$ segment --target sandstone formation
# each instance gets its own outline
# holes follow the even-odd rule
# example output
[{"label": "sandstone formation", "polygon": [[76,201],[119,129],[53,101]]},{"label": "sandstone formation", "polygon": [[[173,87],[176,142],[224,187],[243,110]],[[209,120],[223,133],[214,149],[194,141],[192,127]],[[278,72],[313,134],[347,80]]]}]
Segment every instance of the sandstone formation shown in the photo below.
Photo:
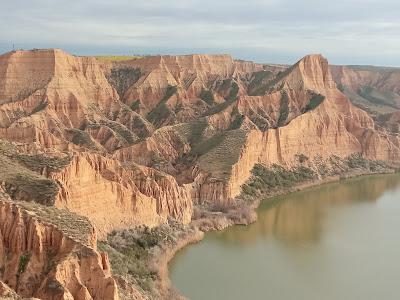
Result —
[{"label": "sandstone formation", "polygon": [[0,295],[2,298],[0,299],[9,300],[18,300],[22,299],[18,294],[4,283],[0,281]]},{"label": "sandstone formation", "polygon": [[118,161],[95,154],[85,153],[74,157],[68,166],[60,172],[51,174],[51,178],[59,183],[60,191],[57,196],[54,205],[59,208],[65,208],[86,216],[95,224],[98,232],[103,238],[107,232],[115,229],[144,224],[152,226],[165,222],[168,217],[172,217],[183,223],[189,223],[191,216],[192,204],[188,190],[185,186],[179,186],[174,177],[156,170],[134,164],[122,167]]},{"label": "sandstone formation", "polygon": [[96,236],[93,228],[87,219],[63,211],[59,211],[53,208],[44,208],[31,203],[24,202],[14,203],[1,191],[0,210],[0,265],[2,281],[13,289],[22,297],[35,297],[43,299],[118,299],[117,286],[111,275],[109,263],[106,255],[96,252]]},{"label": "sandstone formation", "polygon": [[[256,164],[268,166],[276,164],[288,169],[293,168],[301,156],[311,163],[358,154],[369,160],[381,160],[390,163],[400,161],[398,71],[329,66],[327,60],[320,55],[308,55],[292,66],[265,65],[235,60],[227,55],[156,56],[124,61],[100,61],[93,57],[74,56],[57,49],[8,52],[0,57],[0,185],[4,191],[0,205],[0,280],[24,297],[38,297],[44,299],[118,299],[118,290],[106,256],[96,250],[96,237],[104,238],[113,230],[141,226],[152,227],[171,221],[187,225],[191,220],[194,206],[203,205],[216,209],[233,205]],[[133,295],[136,287],[118,279],[118,284]],[[365,107],[366,101],[375,105]]]}]

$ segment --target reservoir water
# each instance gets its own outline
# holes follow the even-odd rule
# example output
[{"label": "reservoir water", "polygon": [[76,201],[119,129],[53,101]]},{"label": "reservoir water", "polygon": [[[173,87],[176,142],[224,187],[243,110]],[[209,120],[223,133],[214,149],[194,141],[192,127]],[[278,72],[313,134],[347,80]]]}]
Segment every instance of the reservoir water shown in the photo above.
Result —
[{"label": "reservoir water", "polygon": [[265,201],[258,210],[258,221],[250,226],[234,226],[224,231],[207,233],[203,241],[197,244],[189,246],[179,252],[170,264],[170,277],[174,286],[184,295],[192,300],[257,299],[286,300],[396,300],[400,299],[400,174],[364,177],[330,184],[275,198],[273,203]]}]

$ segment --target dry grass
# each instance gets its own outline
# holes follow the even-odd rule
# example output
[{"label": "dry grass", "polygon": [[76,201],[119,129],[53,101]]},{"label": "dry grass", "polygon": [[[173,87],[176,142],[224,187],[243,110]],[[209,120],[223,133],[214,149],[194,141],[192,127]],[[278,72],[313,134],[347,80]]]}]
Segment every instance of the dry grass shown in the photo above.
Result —
[{"label": "dry grass", "polygon": [[[384,101],[380,101],[377,97],[368,99],[368,94],[365,93],[361,95],[350,90],[345,87],[339,85],[339,89],[349,98],[354,105],[366,111],[372,115],[381,115],[391,113],[397,111],[393,104],[387,105]],[[385,98],[382,95],[381,98]],[[392,99],[388,100],[392,102]],[[376,101],[370,101],[374,99]]]},{"label": "dry grass", "polygon": [[5,190],[13,199],[20,200],[30,200],[49,205],[53,204],[56,195],[58,191],[58,187],[55,182],[40,175],[28,169],[6,157],[0,155],[0,180],[3,184]]},{"label": "dry grass", "polygon": [[52,205],[59,188],[57,184],[52,180],[40,175],[45,168],[50,172],[58,171],[64,168],[70,161],[70,157],[66,156],[50,156],[42,154],[32,155],[20,154],[13,144],[0,140],[0,180],[5,190],[13,200],[23,200],[34,201],[48,205]]},{"label": "dry grass", "polygon": [[158,266],[154,265],[154,258],[165,250],[174,247],[182,236],[189,234],[191,229],[175,222],[171,221],[169,223],[153,228],[142,227],[122,230],[112,232],[107,236],[107,240],[98,242],[98,247],[100,251],[104,251],[108,253],[113,273],[120,276],[129,282],[134,284],[142,289],[142,294],[148,294],[153,299],[158,299],[157,283],[162,279],[158,269]]},{"label": "dry grass", "polygon": [[88,245],[88,237],[93,233],[93,228],[90,222],[87,218],[66,210],[39,204],[40,203],[21,201],[12,201],[7,194],[0,191],[0,201],[9,202],[14,203],[29,214],[34,216],[40,221],[45,223],[52,224],[67,236],[85,245]]},{"label": "dry grass", "polygon": [[34,213],[42,220],[47,223],[54,224],[58,229],[64,233],[69,237],[85,245],[88,245],[88,236],[92,235],[93,228],[90,222],[86,217],[78,215],[72,212],[62,209],[58,209],[54,207],[49,206],[45,206],[34,202],[24,202],[22,201],[17,203],[27,210]]},{"label": "dry grass", "polygon": [[101,55],[99,56],[93,56],[97,59],[101,61],[117,62],[120,61],[134,60],[142,58],[142,56],[136,56],[122,55],[118,56],[110,55]]},{"label": "dry grass", "polygon": [[212,174],[212,176],[218,179],[226,179],[230,174],[233,165],[237,162],[246,139],[246,132],[239,129],[226,132],[216,138],[212,138],[202,143],[200,151],[201,155],[198,161],[201,168],[206,171]]}]

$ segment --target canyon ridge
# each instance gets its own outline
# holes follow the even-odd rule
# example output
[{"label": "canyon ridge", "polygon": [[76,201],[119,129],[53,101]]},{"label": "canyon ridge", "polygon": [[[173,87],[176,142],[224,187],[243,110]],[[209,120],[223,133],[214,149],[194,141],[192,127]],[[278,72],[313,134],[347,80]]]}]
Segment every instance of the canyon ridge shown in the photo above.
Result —
[{"label": "canyon ridge", "polygon": [[168,281],[167,263],[177,249],[201,239],[204,231],[224,228],[233,224],[247,224],[256,220],[254,209],[262,198],[324,182],[352,176],[398,171],[400,162],[400,69],[363,66],[331,66],[322,55],[308,55],[292,66],[254,63],[235,59],[228,55],[198,55],[126,57],[122,60],[100,57],[75,56],[58,49],[13,50],[0,56],[0,295],[9,299],[37,298],[46,300],[93,299],[182,299]]}]

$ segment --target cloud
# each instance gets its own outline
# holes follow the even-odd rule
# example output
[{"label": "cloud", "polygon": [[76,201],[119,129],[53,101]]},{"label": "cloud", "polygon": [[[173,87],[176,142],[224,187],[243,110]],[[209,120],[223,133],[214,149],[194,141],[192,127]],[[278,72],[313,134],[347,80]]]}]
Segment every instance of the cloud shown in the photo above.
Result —
[{"label": "cloud", "polygon": [[4,2],[0,14],[0,51],[8,51],[13,42],[19,47],[27,48],[36,47],[61,47],[78,54],[115,53],[158,53],[225,52],[234,54],[236,57],[266,62],[274,61],[288,63],[308,53],[322,53],[335,63],[363,63],[389,65],[398,65],[397,53],[400,49],[400,24],[397,13],[400,9],[400,2],[392,0],[338,0],[329,3],[321,0],[251,0],[244,1],[234,0],[149,0],[145,1],[119,0],[112,1],[96,0],[35,0],[27,1],[16,0]]}]

